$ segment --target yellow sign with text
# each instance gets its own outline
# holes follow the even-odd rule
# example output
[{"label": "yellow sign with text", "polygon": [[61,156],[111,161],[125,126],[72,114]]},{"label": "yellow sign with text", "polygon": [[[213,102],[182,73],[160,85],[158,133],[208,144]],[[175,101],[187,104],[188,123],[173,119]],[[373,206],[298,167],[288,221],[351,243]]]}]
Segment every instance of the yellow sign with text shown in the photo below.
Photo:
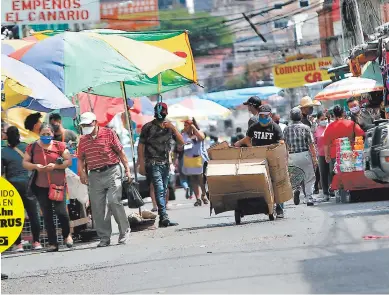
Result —
[{"label": "yellow sign with text", "polygon": [[330,76],[327,72],[327,68],[332,66],[332,57],[325,57],[321,58],[308,59],[284,63],[273,66],[272,72],[273,70],[274,85],[281,88],[295,88],[304,86],[305,84],[323,81],[330,80]]},{"label": "yellow sign with text", "polygon": [[23,202],[18,192],[12,184],[8,182],[4,177],[0,177],[0,253],[4,252],[13,245],[21,233],[23,228],[24,220],[24,209]]}]

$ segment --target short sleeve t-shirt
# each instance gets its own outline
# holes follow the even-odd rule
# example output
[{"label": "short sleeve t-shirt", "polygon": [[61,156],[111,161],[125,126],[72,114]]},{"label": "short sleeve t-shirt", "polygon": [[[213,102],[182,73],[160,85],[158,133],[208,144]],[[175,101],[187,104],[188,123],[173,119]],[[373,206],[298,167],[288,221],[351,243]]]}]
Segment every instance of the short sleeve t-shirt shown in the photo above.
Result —
[{"label": "short sleeve t-shirt", "polygon": [[[23,158],[19,153],[9,146],[5,146],[1,151],[1,162],[2,172],[5,171],[6,179],[12,183],[27,183],[29,177],[27,170],[23,168],[22,164]],[[26,150],[27,144],[21,142],[16,146],[23,154]]]},{"label": "short sleeve t-shirt", "polygon": [[336,159],[336,144],[335,140],[339,138],[346,137],[352,137],[355,131],[355,136],[364,136],[364,132],[359,125],[354,122],[350,120],[345,119],[341,119],[330,123],[324,133],[324,146],[330,146],[330,155],[332,159]]},{"label": "short sleeve t-shirt", "polygon": [[281,140],[283,140],[283,134],[279,125],[275,123],[272,121],[269,125],[265,126],[263,126],[258,122],[251,126],[247,132],[247,136],[251,138],[253,147],[254,146],[262,146],[269,145],[277,143]]},{"label": "short sleeve t-shirt", "polygon": [[[45,149],[40,146],[37,142],[27,145],[26,152],[31,156],[32,147],[34,147],[32,159],[32,163],[36,164],[40,164],[45,166],[51,163],[55,163],[58,158],[61,157],[66,148],[65,143],[56,141],[53,141],[50,149]],[[50,182],[57,185],[63,185],[65,181],[65,170],[61,169],[50,172]],[[49,187],[48,172],[38,172],[35,184],[36,186],[45,188]],[[44,156],[46,156],[46,162]]]}]

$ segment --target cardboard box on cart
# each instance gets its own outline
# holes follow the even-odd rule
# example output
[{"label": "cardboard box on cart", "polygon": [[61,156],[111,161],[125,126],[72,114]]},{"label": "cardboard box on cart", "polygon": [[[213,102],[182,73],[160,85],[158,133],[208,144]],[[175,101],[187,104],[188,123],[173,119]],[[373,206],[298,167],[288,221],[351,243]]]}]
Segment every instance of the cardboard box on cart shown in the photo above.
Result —
[{"label": "cardboard box on cart", "polygon": [[[236,160],[252,160],[258,159],[258,161],[265,159],[267,160],[270,177],[274,195],[274,199],[276,203],[283,203],[289,200],[293,197],[293,193],[288,171],[288,159],[286,147],[285,145],[274,145],[258,147],[238,148],[228,147],[227,143],[222,143],[209,149],[208,152],[211,159],[210,164],[215,161]],[[211,195],[211,188],[210,193]]]},{"label": "cardboard box on cart", "polygon": [[260,206],[265,209],[267,203],[269,215],[273,213],[273,208],[274,200],[269,170],[265,159],[230,159],[228,160],[211,160],[208,165],[207,178],[211,202],[216,214],[237,209],[238,201],[242,199],[251,199],[264,198],[266,203]]}]

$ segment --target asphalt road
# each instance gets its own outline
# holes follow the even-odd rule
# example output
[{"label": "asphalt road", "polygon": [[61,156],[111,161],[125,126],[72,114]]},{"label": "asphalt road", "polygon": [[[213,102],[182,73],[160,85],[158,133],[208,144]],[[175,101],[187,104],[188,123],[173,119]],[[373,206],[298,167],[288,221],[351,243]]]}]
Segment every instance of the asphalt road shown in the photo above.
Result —
[{"label": "asphalt road", "polygon": [[[314,207],[287,205],[285,219],[270,222],[265,214],[244,217],[240,226],[235,226],[233,212],[209,217],[209,207],[194,208],[191,201],[184,200],[181,192],[178,200],[172,203],[171,218],[180,223],[178,227],[133,233],[130,244],[96,249],[95,243],[68,251],[2,257],[2,272],[10,274],[10,279],[2,282],[2,293],[211,293],[389,293],[389,239],[365,240],[361,237],[366,235],[389,236],[389,201],[351,204],[322,203]],[[112,241],[117,241],[117,234]]]}]

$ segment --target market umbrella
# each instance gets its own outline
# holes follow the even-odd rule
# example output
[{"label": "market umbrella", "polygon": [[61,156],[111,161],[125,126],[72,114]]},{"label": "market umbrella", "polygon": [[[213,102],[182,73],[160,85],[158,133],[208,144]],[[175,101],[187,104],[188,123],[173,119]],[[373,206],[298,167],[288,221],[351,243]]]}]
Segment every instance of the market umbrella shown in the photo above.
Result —
[{"label": "market umbrella", "polygon": [[202,119],[207,119],[207,116],[197,110],[193,110],[186,107],[180,104],[176,104],[168,107],[168,113],[167,117],[171,120],[185,120],[193,117],[197,120]]},{"label": "market umbrella", "polygon": [[40,41],[45,39],[56,35],[62,33],[66,32],[65,31],[59,30],[45,30],[43,31],[35,32],[30,36],[23,38],[23,40],[30,41]]},{"label": "market umbrella", "polygon": [[110,97],[122,97],[123,95],[120,81],[125,81],[125,90],[129,95],[138,97],[166,91],[179,87],[181,82],[175,80],[171,81],[167,76],[162,75],[161,87],[158,82],[158,74],[172,68],[179,67],[185,64],[185,60],[165,50],[127,38],[113,35],[107,36],[94,33],[86,33],[64,32],[36,43],[27,50],[21,49],[22,54],[18,51],[9,55],[33,67],[54,83],[66,96],[70,97],[82,91],[88,91],[94,94]]},{"label": "market umbrella", "polygon": [[7,56],[2,54],[1,71],[2,75],[3,91],[4,95],[1,104],[2,110],[6,110],[17,105],[22,106],[35,111],[49,112],[55,110],[60,110],[61,114],[65,116],[76,116],[76,110],[74,106],[54,84],[44,76],[32,67]]},{"label": "market umbrella", "polygon": [[364,78],[358,77],[351,77],[335,82],[326,87],[314,97],[316,98],[314,99],[323,101],[328,100],[335,100],[346,99],[353,96],[359,96],[365,93],[384,90],[383,84],[371,79]]},{"label": "market umbrella", "polygon": [[215,102],[209,100],[201,99],[195,96],[191,97],[189,97],[178,103],[181,105],[193,111],[195,111],[199,113],[203,116],[210,117],[226,117],[231,114],[231,111]]},{"label": "market umbrella", "polygon": [[148,115],[154,115],[154,106],[153,104],[148,97],[139,97],[141,98],[136,98],[132,99],[134,103],[133,108],[132,106],[131,110],[137,113]]},{"label": "market umbrella", "polygon": [[8,55],[22,48],[35,43],[34,41],[28,41],[16,39],[11,39],[13,40],[2,40],[1,43],[1,53],[5,55]]}]

